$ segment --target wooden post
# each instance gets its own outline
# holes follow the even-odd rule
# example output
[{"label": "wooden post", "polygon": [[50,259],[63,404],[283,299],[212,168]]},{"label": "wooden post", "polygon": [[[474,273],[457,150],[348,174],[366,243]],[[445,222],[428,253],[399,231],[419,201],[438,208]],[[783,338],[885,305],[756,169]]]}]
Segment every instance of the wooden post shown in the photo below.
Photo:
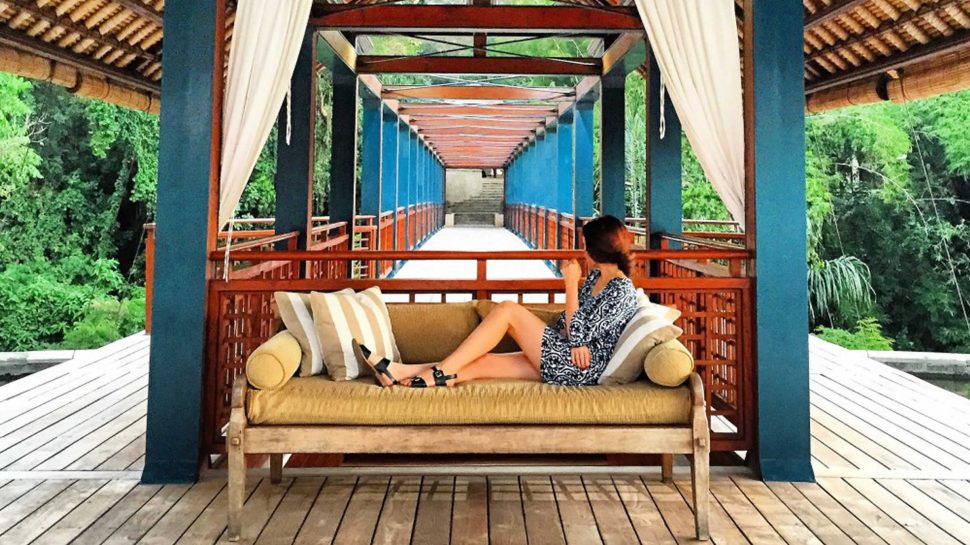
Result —
[{"label": "wooden post", "polygon": [[[332,112],[331,172],[329,198],[329,214],[331,222],[347,222],[347,231],[349,235],[348,250],[352,250],[354,242],[354,225],[356,208],[357,117],[358,81],[356,75],[347,67],[341,63],[334,63],[332,68],[333,78]],[[348,261],[348,275],[352,265]]]},{"label": "wooden post", "polygon": [[163,64],[166,75],[162,85],[165,100],[161,111],[156,236],[149,377],[145,467],[141,476],[144,483],[187,483],[196,481],[202,457],[201,432],[204,363],[206,352],[206,325],[208,254],[216,245],[223,78],[225,5],[223,1],[168,0],[165,19],[166,49]]},{"label": "wooden post", "polygon": [[755,360],[757,364],[758,442],[757,456],[762,478],[775,481],[810,481],[814,479],[810,455],[808,345],[808,308],[806,250],[806,224],[803,51],[802,5],[797,2],[758,2],[747,0],[745,4],[745,52],[746,176],[746,241],[756,257],[755,310]]},{"label": "wooden post", "polygon": [[681,124],[671,101],[668,96],[665,102],[664,114],[666,130],[664,139],[660,137],[660,71],[654,55],[649,54],[649,69],[645,77],[646,93],[645,105],[647,112],[646,150],[645,225],[650,246],[659,249],[659,233],[679,234],[682,232],[683,215],[682,208]]}]

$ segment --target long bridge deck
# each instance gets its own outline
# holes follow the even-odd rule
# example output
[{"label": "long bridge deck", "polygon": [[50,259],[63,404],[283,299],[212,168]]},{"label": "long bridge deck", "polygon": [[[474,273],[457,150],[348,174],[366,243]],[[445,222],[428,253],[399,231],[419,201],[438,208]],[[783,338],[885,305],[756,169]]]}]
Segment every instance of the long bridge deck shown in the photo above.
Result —
[{"label": "long bridge deck", "polygon": [[[745,468],[713,468],[712,532],[714,543],[970,544],[970,401],[850,351],[811,337],[812,455],[818,483],[761,483]],[[674,484],[662,484],[656,469],[597,465],[581,460],[575,465],[543,465],[548,459],[523,465],[369,466],[288,469],[283,484],[273,485],[265,478],[251,478],[245,517],[248,543],[570,544],[687,543],[693,541],[687,468],[677,467]],[[197,485],[139,485],[144,456],[149,337],[140,333],[0,388],[0,543],[215,543],[224,539],[226,491],[224,470],[209,470]]]}]

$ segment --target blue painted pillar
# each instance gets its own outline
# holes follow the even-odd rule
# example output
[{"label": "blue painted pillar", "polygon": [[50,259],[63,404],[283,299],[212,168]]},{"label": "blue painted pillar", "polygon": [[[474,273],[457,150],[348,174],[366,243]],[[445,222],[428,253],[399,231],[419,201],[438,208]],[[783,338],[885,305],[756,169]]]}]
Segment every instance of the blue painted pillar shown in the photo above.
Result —
[{"label": "blue painted pillar", "polygon": [[[313,31],[306,31],[291,81],[291,102],[289,110],[293,115],[287,115],[287,104],[283,105],[278,119],[277,158],[275,181],[275,229],[277,233],[299,232],[298,247],[306,250],[312,219],[312,191],[314,159],[316,100],[316,80],[313,67]],[[286,139],[287,128],[290,132],[290,141]],[[281,249],[285,249],[285,242],[281,242]]]},{"label": "blue painted pillar", "polygon": [[[574,112],[570,109],[559,118],[557,149],[557,185],[556,195],[557,207],[560,213],[574,214],[574,202],[573,197],[575,179],[574,162]],[[559,240],[559,247],[563,247],[565,240]]]},{"label": "blue painted pillar", "polygon": [[[398,116],[385,105],[381,111],[381,129],[382,135],[381,142],[382,146],[381,153],[381,212],[389,211],[395,212],[397,203],[398,142]],[[395,221],[392,233],[393,239],[392,248],[397,249],[397,225]]]},{"label": "blue painted pillar", "polygon": [[558,173],[558,162],[557,157],[559,150],[559,130],[558,125],[548,128],[545,137],[545,152],[543,162],[545,166],[543,174],[543,185],[542,189],[544,202],[546,207],[552,209],[558,209],[558,198],[557,183],[559,178]]},{"label": "blue painted pillar", "polygon": [[808,329],[808,304],[806,281],[806,220],[803,53],[802,25],[803,5],[798,1],[785,2],[751,2],[752,44],[749,60],[754,79],[748,98],[753,99],[753,166],[753,195],[747,194],[748,206],[754,206],[753,215],[749,211],[746,229],[756,257],[756,304],[758,387],[758,462],[764,480],[793,481],[812,481],[814,477],[810,459]]},{"label": "blue painted pillar", "polygon": [[[329,200],[329,215],[332,222],[347,221],[348,233],[352,232],[356,210],[357,100],[358,96],[356,75],[345,65],[338,62],[333,65],[332,117],[331,121],[332,131]],[[349,236],[348,249],[352,249],[354,236]],[[352,265],[348,261],[348,270]]]},{"label": "blue painted pillar", "polygon": [[665,102],[664,112],[666,129],[664,138],[660,138],[660,72],[654,56],[650,55],[650,66],[645,83],[647,87],[646,106],[648,122],[646,140],[646,194],[645,213],[650,236],[651,247],[658,248],[660,244],[659,233],[681,234],[682,230],[682,178],[681,155],[681,124],[672,103],[668,98]]},{"label": "blue painted pillar", "polygon": [[593,207],[594,137],[593,100],[589,99],[579,100],[575,107],[574,129],[575,133],[574,156],[574,197],[578,241],[578,234],[579,218],[592,216],[594,212]]},{"label": "blue painted pillar", "polygon": [[625,76],[621,73],[602,77],[602,87],[600,129],[601,181],[600,185],[601,207],[603,215],[612,215],[623,221],[626,215],[625,196]]},{"label": "blue painted pillar", "polygon": [[[417,151],[418,145],[418,140],[416,135],[413,131],[409,131],[408,152],[409,157],[408,186],[408,207],[412,206],[417,203],[417,195],[416,191],[419,163]],[[416,228],[416,219],[412,211],[408,223],[408,248],[413,248],[418,244],[415,236]]]},{"label": "blue painted pillar", "polygon": [[361,176],[360,199],[360,214],[379,216],[380,212],[383,193],[381,186],[382,160],[382,105],[380,99],[361,88],[363,108],[360,159]]},{"label": "blue painted pillar", "polygon": [[[408,250],[406,209],[408,196],[407,191],[407,178],[410,167],[408,150],[410,129],[404,122],[399,121],[396,126],[398,135],[397,142],[397,158],[398,164],[396,180],[396,198],[395,211],[404,217],[397,217],[395,222],[396,230],[395,239],[399,246],[395,249]],[[395,267],[400,267],[402,261],[395,262]]]},{"label": "blue painted pillar", "polygon": [[168,0],[164,24],[167,42],[163,65],[166,75],[162,84],[165,100],[161,110],[157,199],[157,234],[151,344],[150,348],[145,466],[142,475],[143,483],[190,483],[197,479],[202,455],[200,445],[202,405],[203,366],[207,347],[205,343],[208,251],[215,249],[217,193],[210,190],[212,176],[218,176],[219,166],[211,158],[222,129],[214,124],[212,104],[220,92],[213,84],[213,68],[222,69],[221,40],[215,30],[220,19],[217,15],[217,2],[198,2],[194,0]]}]

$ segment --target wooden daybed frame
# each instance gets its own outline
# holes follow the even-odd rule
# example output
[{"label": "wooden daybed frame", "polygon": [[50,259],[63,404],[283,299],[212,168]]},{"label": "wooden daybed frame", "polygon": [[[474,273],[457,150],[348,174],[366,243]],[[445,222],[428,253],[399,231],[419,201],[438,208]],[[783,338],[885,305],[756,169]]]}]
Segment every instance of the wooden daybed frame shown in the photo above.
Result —
[{"label": "wooden daybed frame", "polygon": [[662,479],[668,483],[672,477],[673,454],[684,454],[690,457],[696,536],[703,541],[708,539],[710,437],[702,380],[696,372],[690,375],[691,412],[689,424],[655,426],[563,425],[363,426],[333,425],[249,425],[246,412],[248,385],[244,374],[236,377],[233,387],[228,435],[228,534],[230,541],[237,541],[241,534],[247,475],[246,454],[270,455],[272,483],[279,483],[282,478],[282,455],[290,453],[462,453],[485,454],[582,453],[629,453],[662,455]]}]

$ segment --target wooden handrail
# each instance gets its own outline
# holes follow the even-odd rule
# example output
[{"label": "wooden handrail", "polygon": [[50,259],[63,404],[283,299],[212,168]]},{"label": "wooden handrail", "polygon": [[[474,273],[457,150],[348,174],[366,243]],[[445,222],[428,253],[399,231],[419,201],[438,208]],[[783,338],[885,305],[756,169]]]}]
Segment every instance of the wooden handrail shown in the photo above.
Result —
[{"label": "wooden handrail", "polygon": [[[296,231],[289,232],[267,237],[232,245],[230,250],[230,254],[240,251],[244,251],[253,248],[257,248],[272,243],[285,241],[298,238],[300,233]],[[225,251],[220,249],[217,253],[225,255]]]},{"label": "wooden handrail", "polygon": [[[376,259],[415,260],[535,260],[578,259],[585,257],[585,252],[580,250],[533,250],[490,252],[472,251],[375,251],[369,250],[330,252],[292,251],[249,251],[241,252],[233,249],[230,253],[230,259],[253,261],[266,260],[274,261],[283,260],[353,260]],[[740,249],[730,250],[636,250],[632,252],[634,259],[658,260],[663,259],[696,259],[700,260],[721,259],[750,259],[750,252]],[[225,257],[224,252],[211,252],[210,259],[221,259]]]},{"label": "wooden handrail", "polygon": [[661,233],[660,236],[663,240],[678,242],[685,244],[699,245],[709,247],[714,249],[735,250],[738,248],[736,245],[728,243],[709,240],[685,234],[681,235],[666,233]]}]

